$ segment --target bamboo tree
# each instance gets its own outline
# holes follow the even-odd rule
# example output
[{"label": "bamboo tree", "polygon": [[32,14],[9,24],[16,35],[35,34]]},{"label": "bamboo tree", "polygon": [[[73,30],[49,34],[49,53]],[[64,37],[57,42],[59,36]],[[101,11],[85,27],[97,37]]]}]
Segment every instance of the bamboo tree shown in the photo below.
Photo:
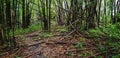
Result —
[{"label": "bamboo tree", "polygon": [[99,0],[98,4],[98,8],[99,8],[97,12],[98,13],[97,16],[98,19],[97,20],[98,28],[100,25],[100,18],[101,10],[101,6],[102,0]]},{"label": "bamboo tree", "polygon": [[4,44],[3,33],[2,34],[3,30],[3,26],[2,28],[3,25],[4,15],[3,11],[4,7],[4,1],[2,0],[0,2],[0,19],[1,17],[0,22],[0,45],[3,45]]},{"label": "bamboo tree", "polygon": [[62,16],[62,12],[61,14],[62,11],[60,7],[62,7],[62,4],[61,0],[57,0],[58,7],[56,8],[58,8],[58,12],[56,13],[58,13],[57,18],[58,25],[63,25]]},{"label": "bamboo tree", "polygon": [[119,18],[120,14],[120,0],[117,0],[116,7],[117,12],[116,10],[117,14],[116,12],[116,18],[117,22],[120,22],[120,16]]},{"label": "bamboo tree", "polygon": [[89,5],[90,4],[87,5],[88,7],[87,13],[88,12],[87,21],[88,25],[87,23],[88,27],[86,28],[91,28],[89,29],[94,28],[95,28],[96,24],[95,26],[95,21],[96,9],[97,1],[91,0],[90,0],[87,2],[91,4]]},{"label": "bamboo tree", "polygon": [[43,26],[44,31],[50,31],[50,25],[51,13],[51,1],[49,0],[41,0],[41,1],[42,6],[41,4],[42,8],[43,19],[44,27]]},{"label": "bamboo tree", "polygon": [[25,17],[26,21],[26,26],[27,28],[30,24],[31,13],[30,9],[30,5],[29,0],[26,0],[26,19]]},{"label": "bamboo tree", "polygon": [[49,11],[48,9],[49,13],[49,15],[48,13],[49,17],[48,21],[49,25],[48,23],[49,27],[48,28],[50,32],[51,26],[51,4],[52,0],[49,0],[49,6],[48,4],[49,8]]},{"label": "bamboo tree", "polygon": [[26,5],[25,4],[25,0],[22,0],[22,28],[26,28],[26,22],[25,13],[26,9],[25,11]]},{"label": "bamboo tree", "polygon": [[10,28],[12,27],[12,23],[11,16],[11,0],[6,0],[6,7],[7,5],[6,10],[6,15],[7,27]]}]

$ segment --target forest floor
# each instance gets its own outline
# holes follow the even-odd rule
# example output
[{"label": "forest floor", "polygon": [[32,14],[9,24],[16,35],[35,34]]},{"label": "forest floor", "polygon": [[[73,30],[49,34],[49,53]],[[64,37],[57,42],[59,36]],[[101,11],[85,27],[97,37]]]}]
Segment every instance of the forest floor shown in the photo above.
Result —
[{"label": "forest floor", "polygon": [[[99,42],[102,42],[104,45],[105,41],[102,41],[96,40],[92,38],[86,38],[86,35],[84,34],[78,34],[81,36],[76,37],[72,37],[71,33],[72,31],[68,33],[60,32],[61,31],[52,32],[52,36],[48,37],[43,37],[39,36],[43,33],[39,31],[35,31],[35,32],[27,34],[17,36],[18,38],[22,37],[20,38],[25,38],[19,41],[18,39],[19,44],[23,47],[19,47],[16,51],[12,53],[8,53],[4,56],[1,58],[15,58],[13,57],[20,58],[93,58],[93,57],[101,54],[102,53],[98,51],[98,46]],[[46,35],[48,34],[43,34]]]},{"label": "forest floor", "polygon": [[[34,40],[34,39],[34,35],[32,34],[35,34],[36,33],[33,33],[29,34],[25,36],[26,38],[25,42],[27,46],[30,46],[23,52],[25,52],[23,56],[22,54],[22,58],[79,58],[81,56],[83,57],[85,55],[81,55],[83,54],[87,52],[89,53],[93,53],[91,52],[97,50],[95,46],[95,42],[92,40],[81,37],[77,38],[63,38],[63,34],[61,37],[61,34],[58,33],[54,34],[54,36],[47,38],[41,39],[39,38],[38,40]],[[77,43],[78,42],[80,42],[81,40],[81,43],[85,43],[84,44],[83,48],[82,46],[81,49],[76,49],[75,46]],[[89,55],[85,56],[88,57],[88,56]],[[32,36],[33,36],[32,38],[31,36]],[[57,34],[59,35],[56,35]]]},{"label": "forest floor", "polygon": [[[97,54],[97,50],[96,41],[92,39],[88,39],[84,37],[80,36],[81,37],[72,38],[74,37],[66,37],[66,34],[58,32],[51,33],[55,36],[53,36],[46,38],[40,38],[39,36],[40,32],[38,31],[32,33],[26,34],[22,37],[25,38],[22,42],[21,44],[26,46],[24,48],[22,47],[19,48],[16,52],[11,55],[12,54],[4,56],[5,57],[11,58],[15,56],[18,57],[20,56],[22,58],[89,58],[95,56]],[[79,44],[78,48],[74,47],[78,44]]]}]

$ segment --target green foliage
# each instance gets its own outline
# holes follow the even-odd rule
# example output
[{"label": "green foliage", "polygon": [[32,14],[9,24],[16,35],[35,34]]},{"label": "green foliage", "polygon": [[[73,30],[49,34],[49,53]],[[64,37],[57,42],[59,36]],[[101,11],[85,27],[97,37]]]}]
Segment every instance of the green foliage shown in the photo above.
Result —
[{"label": "green foliage", "polygon": [[120,58],[120,54],[117,55],[113,56],[111,57],[113,58]]},{"label": "green foliage", "polygon": [[[108,39],[106,42],[106,44],[107,46],[100,44],[98,46],[98,50],[101,52],[107,51],[105,50],[109,48],[114,48],[114,50],[118,50],[119,46],[120,48],[120,43],[116,41],[120,40],[120,23],[115,23],[117,24],[110,24],[108,25],[103,27],[90,30],[89,29],[88,35],[89,33],[90,37],[99,38],[103,39],[102,38],[106,39],[104,38]],[[114,56],[114,58],[118,58],[117,57],[119,58],[119,56]],[[106,47],[106,48],[105,49],[105,47]]]},{"label": "green foliage", "polygon": [[120,47],[120,43],[118,42],[110,42],[109,41],[108,46],[113,47],[116,49],[118,49]]},{"label": "green foliage", "polygon": [[116,26],[117,25],[113,25],[111,24],[106,27],[103,27],[102,32],[104,32],[107,37],[111,39],[120,39],[120,30],[119,32],[120,28],[119,30]]},{"label": "green foliage", "polygon": [[39,36],[45,38],[52,37],[54,35],[51,33],[41,33],[43,34],[39,34]]},{"label": "green foliage", "polygon": [[17,56],[14,58],[20,58],[22,57]]},{"label": "green foliage", "polygon": [[69,32],[65,29],[58,29],[58,31],[63,32]]},{"label": "green foliage", "polygon": [[110,39],[114,39],[117,40],[115,39],[119,40],[120,38],[120,30],[119,32],[120,28],[119,30],[120,23],[118,23],[114,25],[112,24],[110,24],[106,26],[101,28],[97,28],[92,30],[88,30],[90,31],[88,32],[91,37],[96,37],[94,38],[98,37],[97,38],[105,37]]},{"label": "green foliage", "polygon": [[117,18],[120,18],[120,13],[118,13],[114,16]]},{"label": "green foliage", "polygon": [[85,42],[87,40],[85,39],[87,38],[83,37],[78,38],[80,39],[80,42]]},{"label": "green foliage", "polygon": [[82,49],[83,47],[83,43],[80,42],[76,44],[75,47],[79,49]]},{"label": "green foliage", "polygon": [[105,50],[104,46],[100,45],[99,45],[98,49],[100,52],[104,52]]},{"label": "green foliage", "polygon": [[[34,25],[32,25],[25,29],[22,28],[18,29],[15,30],[14,34],[17,35],[29,33],[36,31],[41,29],[41,25],[40,24],[38,25],[32,24]],[[11,36],[13,34],[12,30],[10,33]]]},{"label": "green foliage", "polygon": [[98,28],[94,29],[93,29],[89,31],[89,36],[92,37],[96,37],[94,38],[100,37],[104,35],[103,31],[102,33],[101,30]]},{"label": "green foliage", "polygon": [[104,58],[101,56],[96,56],[93,58]]},{"label": "green foliage", "polygon": [[56,29],[60,32],[64,32],[62,33],[67,32],[69,31],[64,27],[58,26],[57,28],[59,29]]},{"label": "green foliage", "polygon": [[87,57],[93,55],[93,52],[91,51],[88,51],[84,52],[82,55],[81,53],[81,57]]},{"label": "green foliage", "polygon": [[115,25],[117,29],[120,29],[120,23],[116,23]]}]

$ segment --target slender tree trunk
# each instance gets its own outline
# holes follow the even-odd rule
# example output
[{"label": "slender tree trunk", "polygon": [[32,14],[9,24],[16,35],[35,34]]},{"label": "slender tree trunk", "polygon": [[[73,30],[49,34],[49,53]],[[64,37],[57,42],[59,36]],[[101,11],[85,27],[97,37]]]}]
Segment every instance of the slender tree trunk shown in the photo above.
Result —
[{"label": "slender tree trunk", "polygon": [[49,27],[49,32],[51,28],[51,4],[52,0],[49,0],[49,25],[48,23]]},{"label": "slender tree trunk", "polygon": [[6,0],[6,7],[7,5],[6,10],[6,15],[7,27],[11,29],[12,25],[11,14],[11,0]]},{"label": "slender tree trunk", "polygon": [[96,10],[97,2],[96,0],[89,0],[85,2],[87,3],[90,3],[90,5],[88,4],[87,7],[87,14],[88,12],[87,18],[87,22],[86,20],[87,25],[87,29],[91,29],[96,27],[95,20],[95,16],[97,12]]},{"label": "slender tree trunk", "polygon": [[26,0],[26,21],[25,19],[26,23],[26,27],[28,27],[30,24],[31,12],[29,6],[30,8],[29,4],[29,0]]},{"label": "slender tree trunk", "polygon": [[25,0],[22,0],[22,28],[26,28],[26,24],[25,11],[26,11],[25,8],[26,8],[25,4]]},{"label": "slender tree trunk", "polygon": [[99,0],[99,4],[98,8],[99,6],[98,12],[97,19],[98,17],[98,22],[97,23],[99,28],[100,24],[100,20],[101,8],[101,4],[102,0]]},{"label": "slender tree trunk", "polygon": [[118,23],[119,21],[120,23],[120,16],[119,18],[120,12],[120,0],[118,0],[117,3],[116,7],[117,9],[117,13],[118,17],[116,18]]}]

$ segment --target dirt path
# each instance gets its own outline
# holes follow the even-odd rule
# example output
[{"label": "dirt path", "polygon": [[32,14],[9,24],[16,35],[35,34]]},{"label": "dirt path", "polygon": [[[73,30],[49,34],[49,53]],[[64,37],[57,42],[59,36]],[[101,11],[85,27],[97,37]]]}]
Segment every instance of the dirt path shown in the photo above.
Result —
[{"label": "dirt path", "polygon": [[[22,58],[90,58],[88,57],[95,54],[97,49],[96,47],[96,43],[95,41],[91,39],[87,39],[83,37],[74,38],[72,37],[73,38],[70,37],[64,38],[65,34],[59,32],[53,33],[53,36],[52,37],[44,38],[39,37],[40,32],[38,31],[32,33],[26,34],[23,36],[24,40],[23,39],[24,43],[23,44],[25,45],[23,49],[17,50],[19,51],[14,53],[17,53],[12,55],[17,55],[17,54]],[[79,43],[81,44],[82,42],[82,46],[78,46],[80,45],[77,46],[81,49],[79,49],[74,46],[78,44]],[[9,56],[8,58],[13,58]],[[4,58],[6,58],[5,56]]]},{"label": "dirt path", "polygon": [[[46,38],[42,39],[39,39],[39,37],[37,37],[39,33],[38,31],[36,32],[35,32],[28,34],[24,35],[25,39],[24,41],[26,46],[28,47],[24,50],[24,51],[22,55],[22,58],[57,58],[55,57],[59,58],[58,57],[62,58],[66,58],[67,57],[68,58],[68,56],[66,56],[64,55],[64,51],[70,47],[70,45],[66,44],[63,45],[59,44],[55,44],[55,41],[57,41],[63,38],[61,37],[63,36],[58,36],[61,34],[57,34],[56,36],[56,32],[53,37]],[[38,40],[34,40],[33,38],[36,38],[34,37],[38,38]]]},{"label": "dirt path", "polygon": [[36,41],[33,39],[34,37],[39,38],[37,36],[39,35],[39,31],[34,32],[29,34],[24,35],[25,39],[24,41],[26,46],[27,46],[24,51],[22,55],[22,58],[46,58],[42,53],[41,51],[43,47],[38,43],[42,43],[40,41]]},{"label": "dirt path", "polygon": [[[22,58],[75,58],[84,57],[82,56],[87,57],[83,55],[85,54],[84,53],[88,52],[88,53],[96,50],[96,47],[94,46],[95,44],[95,42],[91,40],[89,40],[85,38],[79,37],[81,38],[71,38],[73,39],[69,38],[63,38],[63,34],[61,37],[60,33],[58,34],[57,35],[59,36],[56,36],[56,32],[53,37],[45,38],[41,39],[40,40],[38,36],[39,32],[38,31],[36,32],[32,32],[34,33],[27,34],[23,37],[25,37],[25,45],[27,46],[22,55]],[[83,48],[84,49],[76,49],[75,47],[75,43],[76,45],[78,41],[79,42],[84,43]],[[34,38],[38,38],[38,40],[34,40]],[[80,57],[80,54],[84,54],[82,55]],[[95,53],[94,51],[93,53]],[[90,56],[89,54],[88,56]]]}]

